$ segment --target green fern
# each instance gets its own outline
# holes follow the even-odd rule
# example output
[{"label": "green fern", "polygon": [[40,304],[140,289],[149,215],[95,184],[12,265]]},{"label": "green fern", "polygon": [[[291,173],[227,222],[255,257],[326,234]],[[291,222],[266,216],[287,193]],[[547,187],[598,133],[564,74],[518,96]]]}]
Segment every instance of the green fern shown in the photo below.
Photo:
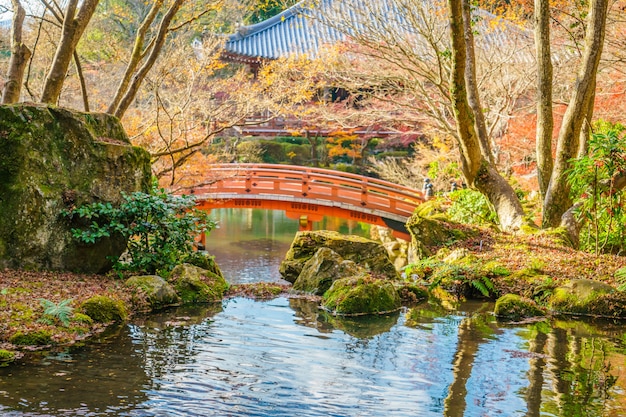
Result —
[{"label": "green fern", "polygon": [[44,309],[44,317],[42,318],[42,322],[50,322],[50,320],[54,321],[55,319],[59,321],[62,325],[66,327],[69,325],[71,316],[73,312],[73,307],[69,306],[74,299],[67,299],[63,300],[57,304],[51,301],[41,298],[40,303]]},{"label": "green fern", "polygon": [[495,285],[487,276],[483,276],[478,278],[471,281],[472,286],[478,290],[483,296],[488,297],[495,291]]}]

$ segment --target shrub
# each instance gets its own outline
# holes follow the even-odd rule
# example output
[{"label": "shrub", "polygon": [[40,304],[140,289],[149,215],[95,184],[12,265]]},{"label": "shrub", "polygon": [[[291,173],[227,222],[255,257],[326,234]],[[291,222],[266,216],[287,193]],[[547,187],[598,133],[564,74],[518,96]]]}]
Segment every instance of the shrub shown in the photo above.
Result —
[{"label": "shrub", "polygon": [[619,252],[626,249],[626,211],[624,207],[624,193],[622,188],[616,187],[615,180],[626,173],[626,137],[624,133],[625,127],[619,124],[613,125],[604,123],[596,125],[597,129],[589,142],[589,150],[587,155],[571,161],[572,167],[568,172],[568,181],[571,187],[571,197],[577,204],[576,214],[584,226],[581,231],[580,248],[597,254],[605,252]]},{"label": "shrub", "polygon": [[212,229],[215,225],[206,212],[194,209],[195,201],[192,196],[176,196],[154,186],[150,194],[138,192],[128,195],[123,194],[123,201],[119,207],[114,207],[109,203],[95,203],[77,208],[67,215],[88,219],[92,223],[85,229],[72,229],[74,237],[86,243],[93,243],[100,238],[118,234],[128,239],[127,249],[129,259],[125,262],[117,261],[113,268],[119,272],[125,270],[150,274],[160,272],[166,274],[175,266],[194,254],[193,244],[195,237]]},{"label": "shrub", "polygon": [[484,195],[477,191],[469,189],[460,189],[449,194],[452,203],[447,212],[450,219],[457,222],[467,224],[481,224],[486,225],[497,224],[497,218],[495,212]]}]

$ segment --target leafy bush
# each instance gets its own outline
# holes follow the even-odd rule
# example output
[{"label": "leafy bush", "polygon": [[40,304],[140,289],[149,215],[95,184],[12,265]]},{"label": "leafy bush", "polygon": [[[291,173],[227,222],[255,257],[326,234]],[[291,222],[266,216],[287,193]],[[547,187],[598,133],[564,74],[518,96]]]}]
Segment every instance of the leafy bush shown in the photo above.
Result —
[{"label": "leafy bush", "polygon": [[450,219],[457,222],[467,224],[487,224],[485,225],[497,224],[497,218],[495,212],[484,195],[477,191],[469,189],[460,189],[449,194],[452,203],[447,212]]},{"label": "leafy bush", "polygon": [[77,208],[67,215],[78,216],[91,222],[86,229],[72,229],[74,237],[85,243],[93,243],[99,239],[117,234],[127,238],[128,261],[124,262],[117,260],[113,268],[119,272],[126,270],[151,274],[159,272],[166,274],[175,266],[194,254],[193,244],[196,237],[213,229],[215,225],[206,212],[194,209],[195,201],[192,196],[174,196],[155,186],[150,194],[138,192],[128,195],[123,194],[123,201],[119,207],[114,207],[109,203],[94,203]]},{"label": "leafy bush", "polygon": [[620,176],[626,175],[626,136],[624,132],[626,128],[621,124],[613,125],[604,123],[595,126],[600,128],[592,136],[589,142],[589,150],[587,155],[571,161],[572,167],[568,172],[568,181],[571,187],[571,196],[578,206],[576,212],[578,218],[584,225],[581,231],[580,249],[591,251],[597,254],[605,252],[620,252],[626,249],[626,210],[624,210],[624,190],[615,185]]}]

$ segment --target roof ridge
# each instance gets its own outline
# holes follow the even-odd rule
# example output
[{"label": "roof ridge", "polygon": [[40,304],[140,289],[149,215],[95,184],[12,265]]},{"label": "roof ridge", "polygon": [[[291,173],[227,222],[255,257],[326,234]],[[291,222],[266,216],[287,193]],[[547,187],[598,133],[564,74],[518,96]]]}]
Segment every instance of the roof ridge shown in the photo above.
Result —
[{"label": "roof ridge", "polygon": [[286,20],[291,17],[306,11],[311,11],[311,8],[306,6],[307,0],[302,0],[284,11],[268,19],[258,23],[239,27],[234,34],[229,36],[229,41],[236,41],[252,35],[256,33],[261,32]]}]

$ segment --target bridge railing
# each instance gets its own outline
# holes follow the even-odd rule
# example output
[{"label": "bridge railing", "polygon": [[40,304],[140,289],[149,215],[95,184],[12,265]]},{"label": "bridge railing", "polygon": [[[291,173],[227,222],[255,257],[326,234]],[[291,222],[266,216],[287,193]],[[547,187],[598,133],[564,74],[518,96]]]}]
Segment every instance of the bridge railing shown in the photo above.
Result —
[{"label": "bridge railing", "polygon": [[344,172],[318,168],[289,165],[259,164],[216,164],[209,167],[207,182],[212,184],[194,189],[194,193],[200,198],[204,195],[209,198],[225,194],[256,196],[290,197],[296,200],[314,200],[319,204],[332,206],[342,204],[360,208],[364,212],[376,211],[391,214],[395,217],[408,218],[418,204],[424,201],[422,193],[414,189],[382,180]]}]

